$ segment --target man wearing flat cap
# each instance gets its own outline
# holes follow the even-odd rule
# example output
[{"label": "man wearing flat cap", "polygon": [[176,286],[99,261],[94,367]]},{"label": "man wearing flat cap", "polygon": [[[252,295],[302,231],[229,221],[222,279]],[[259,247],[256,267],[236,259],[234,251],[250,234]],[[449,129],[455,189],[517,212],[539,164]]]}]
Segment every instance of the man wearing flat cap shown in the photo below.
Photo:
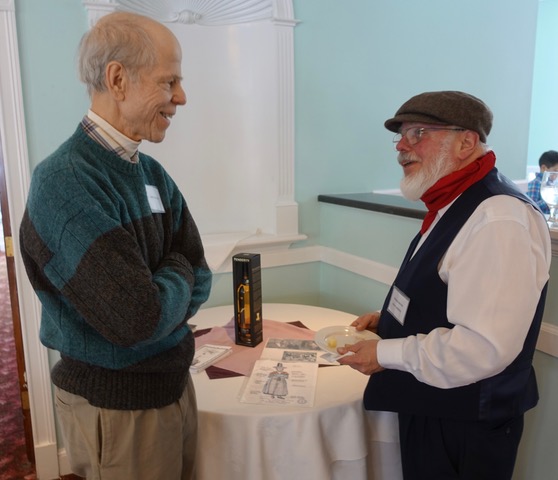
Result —
[{"label": "man wearing flat cap", "polygon": [[459,479],[464,480],[509,480],[512,476],[518,447],[522,433],[524,412],[537,405],[538,393],[532,360],[542,319],[551,258],[550,237],[545,219],[538,207],[495,168],[496,154],[485,144],[492,125],[492,113],[485,103],[471,95],[456,91],[425,92],[408,100],[384,126],[395,133],[394,141],[404,175],[400,188],[407,199],[424,201],[428,210],[420,231],[412,242],[381,310],[360,316],[353,324],[356,328],[377,331],[381,339],[364,341],[338,349],[339,353],[355,352],[339,361],[371,376],[364,394],[364,407],[370,409],[398,412],[403,474],[405,480]]}]

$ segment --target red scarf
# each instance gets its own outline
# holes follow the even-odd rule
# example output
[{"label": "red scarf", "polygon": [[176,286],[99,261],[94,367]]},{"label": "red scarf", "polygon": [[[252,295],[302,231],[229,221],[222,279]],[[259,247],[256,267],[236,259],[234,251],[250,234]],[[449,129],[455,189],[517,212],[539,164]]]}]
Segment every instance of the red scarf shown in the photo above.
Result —
[{"label": "red scarf", "polygon": [[432,223],[436,217],[438,210],[446,206],[472,185],[483,178],[494,168],[496,159],[494,153],[490,151],[462,169],[455,171],[440,179],[424,193],[421,199],[425,204],[428,210],[423,222],[420,233],[424,234]]}]

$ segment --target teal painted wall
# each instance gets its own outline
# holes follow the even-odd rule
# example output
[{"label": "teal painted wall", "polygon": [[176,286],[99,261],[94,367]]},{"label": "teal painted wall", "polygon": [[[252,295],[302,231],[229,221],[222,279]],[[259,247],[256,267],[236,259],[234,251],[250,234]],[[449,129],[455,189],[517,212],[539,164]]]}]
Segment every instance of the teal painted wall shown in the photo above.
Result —
[{"label": "teal painted wall", "polygon": [[331,308],[352,313],[357,316],[365,312],[374,311],[381,308],[389,287],[384,284],[360,276],[351,272],[329,265],[323,265],[320,287],[320,305],[327,308]]},{"label": "teal painted wall", "polygon": [[[315,197],[321,193],[345,193],[397,187],[401,174],[396,164],[390,134],[383,129],[383,122],[410,96],[421,91],[440,89],[463,89],[481,97],[492,107],[495,116],[494,127],[489,140],[497,154],[499,169],[512,178],[524,178],[529,138],[530,102],[533,77],[540,78],[539,70],[533,71],[537,2],[493,2],[475,1],[458,4],[451,2],[351,2],[350,8],[340,9],[338,2],[318,0],[295,0],[296,16],[302,21],[295,31],[296,46],[297,198],[301,207],[301,224],[305,234],[317,237],[319,244],[397,267],[410,240],[418,230],[418,221],[319,203]],[[555,478],[558,464],[554,449],[558,442],[558,417],[553,406],[558,403],[558,359],[537,351],[535,360],[541,395],[540,405],[526,416],[525,434],[520,448],[514,480],[543,480]],[[321,304],[356,314],[381,307],[386,291],[386,286],[325,264],[321,270],[320,291]],[[555,284],[551,281],[544,322],[557,325],[558,309]],[[553,111],[537,116],[558,139]],[[557,93],[553,90],[548,98],[544,86],[542,104]],[[555,60],[544,65],[556,69]],[[557,278],[558,272],[553,264],[552,277]]]},{"label": "teal painted wall", "polygon": [[23,94],[30,163],[33,167],[62,143],[72,133],[87,110],[89,103],[85,89],[77,78],[76,54],[79,41],[87,26],[86,12],[81,2],[73,0],[15,0]]},{"label": "teal painted wall", "polygon": [[530,122],[530,136],[527,163],[538,168],[538,161],[541,154],[548,150],[558,150],[558,122],[556,122],[556,113],[558,109],[558,65],[556,52],[558,48],[558,4],[558,0],[542,0],[539,5],[539,11],[536,44],[535,66],[533,82],[532,107]]},{"label": "teal painted wall", "polygon": [[[391,142],[392,134],[383,129],[383,122],[410,96],[425,90],[462,89],[477,95],[489,103],[495,114],[494,130],[489,139],[498,156],[498,167],[511,178],[523,178],[528,149],[531,114],[531,95],[534,71],[538,1],[532,0],[471,0],[464,2],[399,0],[395,2],[373,0],[294,0],[295,15],[301,22],[295,29],[296,198],[300,206],[300,230],[309,237],[302,245],[318,244],[397,267],[418,225],[418,221],[317,203],[318,193],[358,192],[397,187],[401,175]],[[78,41],[88,24],[83,3],[75,0],[15,0],[30,164],[32,168],[72,133],[89,105],[84,89],[77,79],[75,57]],[[329,265],[314,263],[263,270],[264,301],[316,304],[357,313],[381,307],[387,286]],[[545,480],[556,476],[558,457],[553,453],[558,442],[557,418],[554,407],[558,402],[558,359],[537,352],[535,361],[541,388],[541,405],[528,415],[515,480]],[[230,304],[232,295],[230,274],[216,276],[208,306]],[[556,288],[551,284],[544,321],[556,324],[558,306],[554,300]]]},{"label": "teal painted wall", "polygon": [[321,245],[339,250],[394,267],[399,266],[410,242],[420,229],[421,221],[416,219],[401,217],[396,217],[392,215],[324,203],[319,203],[318,207],[321,230],[320,241]]},{"label": "teal painted wall", "polygon": [[295,29],[296,134],[296,196],[300,206],[301,226],[312,242],[321,235],[316,196],[321,193],[346,193],[398,187],[401,175],[391,142],[393,134],[384,129],[383,124],[408,97],[423,91],[446,89],[465,90],[485,100],[493,110],[496,120],[489,141],[497,153],[499,169],[515,180],[525,176],[538,0],[471,0],[466,2],[398,0],[394,2],[373,0],[294,0],[295,15],[300,22]]}]

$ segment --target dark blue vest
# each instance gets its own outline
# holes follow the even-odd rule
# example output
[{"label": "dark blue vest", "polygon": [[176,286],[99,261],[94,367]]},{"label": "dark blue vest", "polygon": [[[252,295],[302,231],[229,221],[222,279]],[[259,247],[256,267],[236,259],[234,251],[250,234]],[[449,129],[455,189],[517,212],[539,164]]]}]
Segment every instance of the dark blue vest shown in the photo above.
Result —
[{"label": "dark blue vest", "polygon": [[[417,380],[412,374],[396,370],[385,370],[371,376],[364,394],[364,405],[367,410],[381,410],[463,420],[496,420],[505,419],[518,415],[535,406],[538,401],[538,392],[532,361],[543,314],[546,292],[546,285],[542,293],[522,350],[515,360],[502,372],[494,376],[466,386],[444,389],[430,386]],[[454,203],[438,223],[412,259],[410,259],[420,238],[420,234],[413,240],[393,284],[410,299],[403,326],[387,310],[393,287],[388,294],[382,310],[378,332],[381,338],[401,338],[420,333],[426,334],[437,327],[454,328],[447,320],[447,287],[438,276],[438,266],[443,256],[466,221],[482,201],[494,195],[507,194],[537,206],[494,168],[487,176],[466,190]],[[478,274],[490,276],[491,272],[487,271]]]}]

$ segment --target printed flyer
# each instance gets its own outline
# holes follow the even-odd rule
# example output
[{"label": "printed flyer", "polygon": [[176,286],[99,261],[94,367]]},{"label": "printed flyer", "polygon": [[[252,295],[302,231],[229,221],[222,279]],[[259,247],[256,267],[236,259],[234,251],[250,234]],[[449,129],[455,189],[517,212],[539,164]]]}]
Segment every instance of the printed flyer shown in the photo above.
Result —
[{"label": "printed flyer", "polygon": [[312,362],[283,362],[271,359],[261,359],[256,361],[254,368],[248,380],[241,398],[241,402],[255,404],[269,404],[291,406],[313,407],[314,402],[318,368],[318,363]]}]

